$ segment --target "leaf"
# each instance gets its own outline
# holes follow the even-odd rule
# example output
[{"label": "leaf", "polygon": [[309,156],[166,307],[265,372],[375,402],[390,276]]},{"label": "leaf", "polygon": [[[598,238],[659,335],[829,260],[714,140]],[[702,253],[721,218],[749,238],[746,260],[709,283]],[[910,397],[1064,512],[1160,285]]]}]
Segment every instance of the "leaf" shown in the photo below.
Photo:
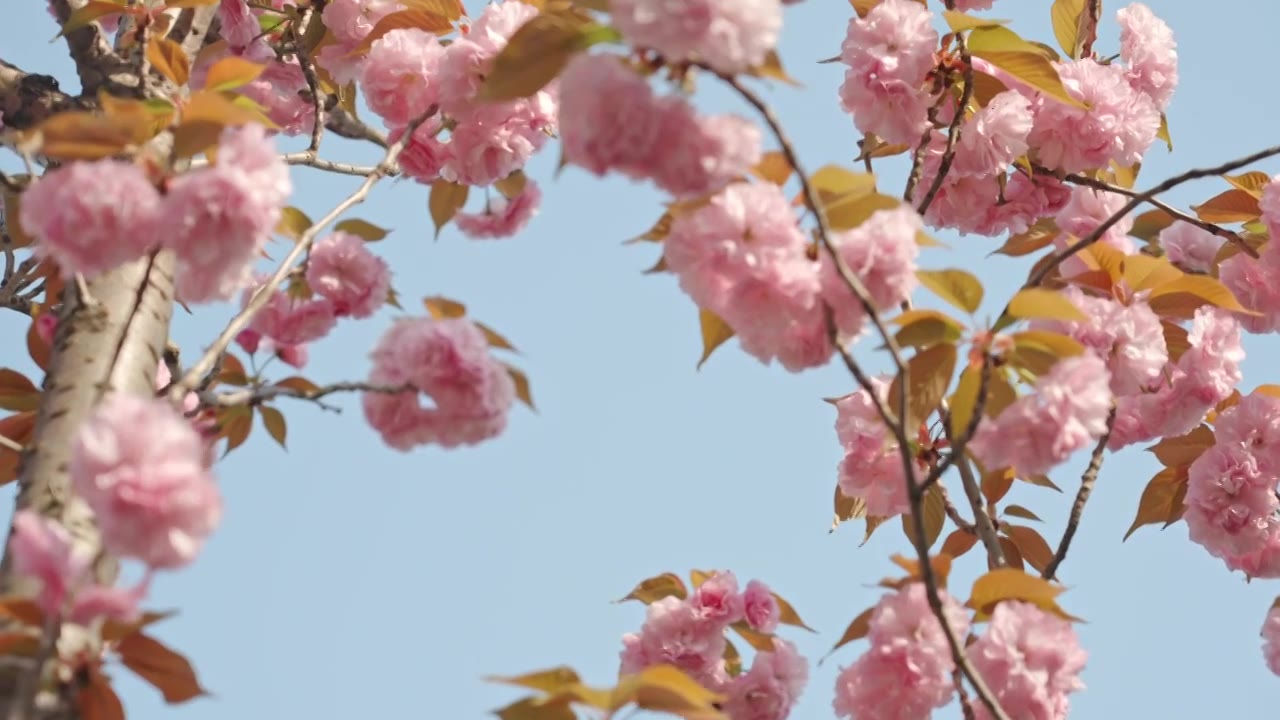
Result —
[{"label": "leaf", "polygon": [[941,312],[933,310],[911,310],[901,314],[893,319],[893,323],[901,325],[901,329],[895,334],[895,339],[901,347],[924,348],[944,342],[954,343],[962,337],[964,328],[959,322]]},{"label": "leaf", "polygon": [[[36,411],[28,411],[8,416],[0,420],[0,435],[16,443],[25,447],[33,438],[36,419]],[[21,454],[7,447],[0,446],[0,485],[6,484],[16,479],[22,459]]]},{"label": "leaf", "polygon": [[969,37],[968,48],[973,56],[984,59],[1014,78],[1066,104],[1085,109],[1089,106],[1070,95],[1064,87],[1057,72],[1043,50],[1028,42],[1009,29],[1002,27],[982,27],[974,30]]},{"label": "leaf", "polygon": [[752,169],[752,173],[758,177],[779,186],[784,185],[790,177],[793,171],[783,152],[777,151],[771,151],[764,154],[760,162]]},{"label": "leaf", "polygon": [[982,284],[973,274],[961,269],[946,269],[938,271],[923,270],[917,271],[917,276],[922,284],[941,298],[954,306],[971,314],[980,307],[984,293]]},{"label": "leaf", "polygon": [[[895,555],[891,557],[893,563],[908,573],[908,577],[898,580],[884,580],[879,584],[884,587],[900,588],[908,583],[923,580],[922,566],[915,557],[908,557],[901,555]],[[953,557],[942,554],[929,557],[929,563],[939,588],[945,588],[951,570]]]},{"label": "leaf", "polygon": [[348,219],[337,224],[334,228],[335,231],[345,232],[359,237],[367,242],[375,242],[384,239],[389,233],[389,231],[366,221],[358,219]]},{"label": "leaf", "polygon": [[707,689],[672,665],[654,665],[637,674],[623,677],[616,688],[613,703],[626,699],[619,707],[633,701],[638,708],[663,713],[670,713],[694,720],[698,720],[724,717],[717,708],[717,703],[723,701],[724,697]]},{"label": "leaf", "polygon": [[481,101],[498,101],[513,100],[531,96],[555,79],[573,55],[598,42],[616,37],[616,31],[594,23],[583,23],[560,14],[541,13],[522,25],[494,59],[477,96]]},{"label": "leaf", "polygon": [[289,206],[282,209],[280,221],[276,225],[275,232],[296,242],[301,239],[302,235],[313,225],[313,221],[302,211],[295,207]]},{"label": "leaf", "polygon": [[797,87],[803,87],[802,83],[788,74],[782,64],[780,56],[776,50],[770,50],[761,64],[748,70],[748,74],[754,77],[773,79]]},{"label": "leaf", "polygon": [[831,655],[838,649],[843,646],[866,637],[870,631],[870,620],[876,609],[874,606],[861,612],[846,628],[841,637],[826,655],[821,659],[824,660]]},{"label": "leaf", "polygon": [[91,682],[81,685],[75,696],[75,705],[81,720],[125,720],[126,716],[123,704],[111,685],[96,668],[89,672]]},{"label": "leaf", "polygon": [[1184,504],[1187,489],[1188,475],[1188,466],[1180,465],[1176,467],[1165,467],[1151,479],[1142,493],[1135,518],[1123,539],[1127,540],[1139,527],[1154,524],[1170,525],[1180,519],[1185,509]]},{"label": "leaf", "polygon": [[1162,439],[1159,443],[1147,449],[1166,467],[1176,467],[1182,465],[1189,465],[1215,443],[1216,438],[1213,430],[1206,425],[1202,424],[1183,436]]},{"label": "leaf", "polygon": [[1126,256],[1123,262],[1123,278],[1133,292],[1145,291],[1175,280],[1181,277],[1185,274],[1165,258],[1157,258],[1141,254]]},{"label": "leaf", "polygon": [[1037,251],[1051,244],[1060,232],[1053,217],[1051,217],[1038,220],[1025,232],[1015,235],[1011,235],[1001,247],[991,253],[1005,255],[1011,257],[1020,257]]},{"label": "leaf", "polygon": [[482,323],[476,322],[475,325],[485,337],[489,345],[494,348],[507,350],[518,352],[514,345],[505,337],[493,329]]},{"label": "leaf", "polygon": [[673,596],[682,600],[688,597],[688,593],[683,581],[679,576],[672,573],[664,573],[664,574],[649,578],[640,582],[629,594],[616,602],[620,603],[629,600],[637,600],[647,605],[666,597]]},{"label": "leaf", "polygon": [[571,667],[561,666],[555,668],[534,672],[519,676],[509,677],[491,676],[484,678],[488,682],[506,684],[535,690],[554,695],[568,687],[580,684],[582,679]]},{"label": "leaf", "polygon": [[79,29],[83,28],[96,21],[104,19],[113,15],[124,14],[128,9],[123,3],[104,0],[90,0],[86,4],[73,10],[68,17],[67,22],[63,24],[62,29],[52,40],[56,40]]},{"label": "leaf", "polygon": [[1205,275],[1184,275],[1177,279],[1163,284],[1154,288],[1148,298],[1151,309],[1161,316],[1188,319],[1194,316],[1195,311],[1206,303],[1228,310],[1250,314],[1255,314],[1242,306],[1227,287],[1215,278]]},{"label": "leaf", "polygon": [[976,533],[967,531],[962,529],[957,529],[951,533],[943,543],[940,552],[953,558],[958,558],[962,556],[975,546],[978,539]]},{"label": "leaf", "polygon": [[452,22],[446,16],[421,7],[412,8],[391,13],[378,21],[355,49],[347,53],[347,57],[363,56],[370,50],[375,42],[393,30],[406,29],[420,30],[432,34],[446,34],[453,30]]},{"label": "leaf", "polygon": [[145,140],[145,128],[133,125],[118,118],[86,111],[64,111],[51,116],[38,126],[36,132],[41,141],[40,150],[46,156],[60,160],[96,160],[119,154],[131,146]]},{"label": "leaf", "polygon": [[40,403],[41,391],[26,376],[14,370],[7,368],[0,368],[0,409],[18,412],[38,409]]},{"label": "leaf", "polygon": [[264,427],[268,433],[282,448],[287,449],[286,438],[287,440],[287,426],[286,421],[283,415],[278,409],[268,406],[262,405],[257,407]]},{"label": "leaf", "polygon": [[1004,515],[1039,522],[1044,522],[1035,513],[1028,509],[1016,504],[1007,505],[1004,511]]},{"label": "leaf", "polygon": [[896,197],[875,193],[861,195],[848,195],[835,199],[824,207],[829,227],[836,231],[850,230],[859,226],[878,211],[895,209],[903,203]]},{"label": "leaf", "polygon": [[1263,190],[1271,181],[1271,177],[1266,173],[1259,171],[1250,171],[1237,176],[1223,175],[1222,178],[1236,188],[1249,193],[1255,197],[1260,198]]},{"label": "leaf", "polygon": [[536,697],[526,697],[493,712],[500,720],[576,720],[577,716],[572,707],[573,698],[567,695],[548,698]]},{"label": "leaf", "polygon": [[511,377],[515,386],[516,396],[520,401],[532,410],[536,412],[536,407],[531,394],[531,383],[526,373],[512,366],[506,365],[508,373]]},{"label": "leaf", "polygon": [[1008,311],[1011,316],[1022,319],[1034,319],[1061,320],[1071,322],[1086,322],[1087,318],[1074,303],[1057,291],[1041,288],[1029,288],[1020,291],[1009,302]]},{"label": "leaf", "polygon": [[1073,338],[1057,333],[1039,330],[1016,332],[1012,337],[1014,344],[1013,350],[1008,356],[1008,361],[1013,367],[1026,369],[1038,376],[1046,374],[1061,358],[1078,356],[1084,352],[1084,346]]},{"label": "leaf", "polygon": [[726,639],[725,649],[722,656],[725,663],[725,668],[730,677],[736,677],[742,673],[742,658],[734,643]]},{"label": "leaf", "polygon": [[168,9],[189,9],[209,6],[218,4],[219,0],[167,0],[164,6]]},{"label": "leaf", "polygon": [[1176,363],[1185,351],[1191,348],[1188,336],[1188,330],[1168,320],[1162,320],[1162,330],[1171,361]]},{"label": "leaf", "polygon": [[810,185],[817,193],[824,205],[832,200],[851,196],[856,197],[866,196],[874,192],[876,187],[875,175],[852,171],[836,165],[827,165],[820,168],[810,176]]},{"label": "leaf", "polygon": [[1013,600],[1027,602],[1069,621],[1078,619],[1066,614],[1057,604],[1055,598],[1063,592],[1065,588],[1020,570],[1008,568],[1000,568],[986,573],[975,580],[971,593],[971,597],[965,606],[978,610],[980,615],[989,616],[991,611],[997,603],[1007,600]]},{"label": "leaf", "polygon": [[816,632],[813,628],[809,627],[799,616],[793,605],[776,593],[771,593],[777,604],[780,612],[779,621],[781,624],[801,628],[812,632]]},{"label": "leaf", "polygon": [[253,414],[252,409],[242,406],[237,406],[220,411],[217,416],[221,437],[226,438],[227,443],[224,456],[240,446],[245,442],[251,433]]},{"label": "leaf", "polygon": [[27,626],[38,628],[43,626],[45,618],[43,610],[31,599],[23,597],[7,597],[0,600],[0,616],[17,621]]},{"label": "leaf", "polygon": [[702,367],[716,349],[725,342],[734,336],[734,331],[724,320],[710,310],[700,309],[699,316],[703,349],[702,355],[697,365],[698,370]]},{"label": "leaf", "polygon": [[435,225],[435,237],[438,238],[442,230],[465,205],[469,194],[469,186],[441,179],[435,181],[432,185],[429,198],[429,211]]},{"label": "leaf", "polygon": [[1002,81],[990,74],[975,70],[973,70],[973,85],[972,98],[979,108],[986,107],[994,97],[1009,89]]},{"label": "leaf", "polygon": [[694,588],[698,588],[716,573],[713,571],[704,571],[696,569],[692,569],[690,572],[690,582]]},{"label": "leaf", "polygon": [[176,615],[176,611],[169,611],[165,612],[145,612],[138,619],[127,623],[107,618],[102,627],[101,636],[104,642],[115,642],[146,627]]},{"label": "leaf", "polygon": [[451,21],[457,21],[466,13],[461,0],[400,0],[400,5],[433,13]]},{"label": "leaf", "polygon": [[852,498],[844,495],[837,484],[835,491],[834,510],[834,519],[828,533],[833,532],[841,523],[866,516],[866,501],[861,498]]},{"label": "leaf", "polygon": [[1039,572],[1043,572],[1054,557],[1054,553],[1044,538],[1033,528],[1004,523],[1001,530],[1014,542],[1024,560]]},{"label": "leaf", "polygon": [[1191,206],[1193,210],[1202,221],[1217,223],[1226,223],[1245,222],[1254,220],[1261,216],[1260,200],[1257,196],[1245,190],[1234,188],[1213,197],[1202,204]]},{"label": "leaf", "polygon": [[[1025,564],[1019,550],[1014,542],[1006,537],[1000,536],[998,540],[1007,563],[1010,568],[1014,568],[1020,571],[1025,571]],[[988,565],[989,569],[994,569],[992,558],[988,558]]]},{"label": "leaf", "polygon": [[[915,429],[936,409],[944,396],[954,373],[957,356],[956,346],[952,344],[939,344],[919,352],[907,362],[909,374],[907,426]],[[896,411],[902,378],[899,374],[892,383],[888,397],[890,408]]]},{"label": "leaf", "polygon": [[200,684],[193,668],[187,659],[146,634],[138,632],[121,639],[114,649],[120,654],[123,664],[144,680],[160,691],[168,704],[178,704],[207,694]]},{"label": "leaf", "polygon": [[[940,535],[946,520],[945,504],[940,487],[935,483],[926,492],[923,499],[921,508],[923,515],[925,533],[924,544],[925,548],[931,548]],[[911,518],[909,513],[903,513],[902,518],[903,530],[908,540],[915,544],[914,522]]]},{"label": "leaf", "polygon": [[863,541],[860,546],[865,545],[877,528],[889,519],[889,517],[865,515],[865,529]]},{"label": "leaf", "polygon": [[1157,139],[1163,140],[1166,144],[1168,150],[1172,152],[1174,148],[1169,128],[1167,115],[1165,113],[1161,113],[1161,123],[1156,135]]},{"label": "leaf", "polygon": [[1060,47],[1067,56],[1073,59],[1077,59],[1080,53],[1079,42],[1080,23],[1085,11],[1087,0],[1054,0],[1051,9],[1051,16],[1054,35]]},{"label": "leaf", "polygon": [[1128,235],[1150,242],[1154,241],[1161,231],[1173,224],[1177,219],[1162,209],[1156,209],[1142,213],[1134,218],[1134,224]]},{"label": "leaf", "polygon": [[466,306],[459,302],[440,296],[432,296],[423,299],[423,304],[428,313],[435,319],[457,318],[466,316]]},{"label": "leaf", "polygon": [[991,505],[995,505],[1007,494],[1016,478],[1016,472],[1011,468],[1004,468],[999,470],[983,473],[981,481],[981,488],[983,495]]},{"label": "leaf", "polygon": [[147,44],[146,57],[154,69],[179,86],[185,86],[190,78],[190,60],[182,46],[178,43],[163,37],[152,36]]},{"label": "leaf", "polygon": [[507,199],[512,199],[520,195],[524,190],[529,180],[523,171],[518,170],[495,182],[494,185]]},{"label": "leaf", "polygon": [[230,55],[217,61],[209,68],[204,85],[204,89],[216,92],[234,90],[250,83],[258,79],[266,69],[266,65],[253,62],[238,56]]},{"label": "leaf", "polygon": [[1010,21],[985,18],[981,18],[968,15],[962,12],[951,10],[944,10],[942,14],[952,32],[958,33],[978,28],[996,27],[1006,24]]},{"label": "leaf", "polygon": [[753,630],[744,620],[731,625],[732,629],[757,651],[770,651],[774,649],[773,635],[766,634]]},{"label": "leaf", "polygon": [[981,387],[981,367],[966,366],[962,371],[955,390],[950,397],[949,404],[949,415],[951,435],[952,439],[958,442],[965,434],[973,417]]}]

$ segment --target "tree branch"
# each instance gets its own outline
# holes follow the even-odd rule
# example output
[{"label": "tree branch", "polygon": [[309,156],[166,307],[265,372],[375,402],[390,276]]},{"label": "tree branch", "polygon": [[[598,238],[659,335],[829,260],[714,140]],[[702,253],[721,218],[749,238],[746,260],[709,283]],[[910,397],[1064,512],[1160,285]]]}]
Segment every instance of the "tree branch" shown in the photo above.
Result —
[{"label": "tree branch", "polygon": [[1113,407],[1108,417],[1106,430],[1098,442],[1092,454],[1090,462],[1081,479],[1081,484],[1072,507],[1068,521],[1054,557],[1043,571],[1042,577],[1047,580],[1054,580],[1057,570],[1065,558],[1078,527],[1085,507],[1091,495],[1101,468],[1105,451],[1111,436],[1116,418],[1116,409]]},{"label": "tree branch", "polygon": [[[282,156],[286,164],[306,166],[333,173],[365,177],[376,171],[376,166],[361,166],[338,162],[316,157],[309,151],[296,152]],[[385,173],[387,177],[394,177],[400,174],[399,168],[393,168]]]},{"label": "tree branch", "polygon": [[292,270],[295,263],[309,250],[321,231],[352,207],[363,202],[375,185],[395,167],[395,161],[411,138],[415,129],[437,111],[434,106],[424,115],[411,122],[400,139],[389,147],[382,162],[369,173],[359,188],[304,232],[272,276],[256,291],[242,311],[235,316],[205,353],[169,391],[169,398],[179,404],[187,391],[197,388],[208,371],[213,368],[239,332],[244,329],[269,301],[273,292],[279,287]]},{"label": "tree branch", "polygon": [[[962,133],[966,109],[973,95],[974,89],[972,59],[968,50],[964,35],[957,33],[956,40],[964,67],[964,85],[960,99],[949,129],[946,147],[937,172],[928,190],[918,206],[918,212],[923,216],[939,193],[954,161],[956,148]],[[909,194],[905,198],[909,203],[911,199]]]},{"label": "tree branch", "polygon": [[412,391],[417,393],[417,388],[411,384],[395,385],[379,385],[360,382],[340,382],[308,390],[272,384],[222,393],[204,392],[200,393],[200,403],[207,407],[216,407],[253,406],[282,397],[316,402],[329,395],[345,392],[357,392],[395,394]]}]

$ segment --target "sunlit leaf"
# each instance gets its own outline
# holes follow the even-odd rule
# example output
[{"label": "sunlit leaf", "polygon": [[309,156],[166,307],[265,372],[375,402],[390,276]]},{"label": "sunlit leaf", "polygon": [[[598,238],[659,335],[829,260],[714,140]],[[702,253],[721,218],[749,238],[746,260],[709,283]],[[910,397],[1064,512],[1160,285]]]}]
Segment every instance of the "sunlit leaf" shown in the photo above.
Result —
[{"label": "sunlit leaf", "polygon": [[1074,59],[1080,57],[1079,36],[1081,20],[1085,12],[1087,0],[1054,0],[1051,9],[1051,16],[1053,32],[1059,46],[1067,56]]},{"label": "sunlit leaf", "polygon": [[1008,311],[1011,316],[1023,319],[1061,320],[1071,322],[1086,322],[1087,318],[1074,303],[1058,291],[1041,288],[1030,288],[1019,291],[1010,301]]},{"label": "sunlit leaf", "polygon": [[616,602],[624,602],[628,600],[637,600],[645,604],[650,604],[666,597],[673,596],[683,600],[688,596],[688,592],[683,581],[679,576],[672,573],[664,573],[664,574],[643,580],[626,596]]},{"label": "sunlit leaf", "polygon": [[390,231],[366,221],[358,219],[347,219],[336,224],[333,230],[352,234],[368,242],[375,242],[384,239]]},{"label": "sunlit leaf", "polygon": [[429,209],[435,228],[435,234],[437,238],[443,229],[465,205],[470,191],[469,186],[441,179],[435,181],[432,185],[429,197]]},{"label": "sunlit leaf", "polygon": [[833,532],[841,523],[866,516],[866,503],[864,499],[845,496],[837,484],[835,491],[834,508],[834,519],[830,528],[829,532]]},{"label": "sunlit leaf", "polygon": [[1206,275],[1196,275],[1184,274],[1176,279],[1158,286],[1151,290],[1148,300],[1151,309],[1161,316],[1188,319],[1194,316],[1195,311],[1206,304],[1237,312],[1252,313],[1240,304],[1228,288],[1217,279]]},{"label": "sunlit leaf", "polygon": [[1005,507],[1004,511],[1004,515],[1033,521],[1042,522],[1041,518],[1037,516],[1034,512],[1020,505],[1012,504]]},{"label": "sunlit leaf", "polygon": [[697,366],[700,369],[718,347],[734,336],[734,331],[724,320],[711,311],[703,308],[699,314],[703,351]]},{"label": "sunlit leaf", "polygon": [[1020,257],[1037,251],[1050,245],[1060,232],[1054,219],[1050,217],[1040,219],[1024,232],[1016,235],[1011,235],[999,249],[995,250],[992,254],[1001,254],[1012,257]]},{"label": "sunlit leaf", "polygon": [[1162,464],[1167,467],[1176,467],[1182,465],[1189,465],[1215,443],[1215,432],[1206,425],[1202,424],[1183,436],[1165,438],[1147,450],[1153,453]]},{"label": "sunlit leaf", "polygon": [[1162,524],[1167,527],[1181,518],[1185,509],[1184,500],[1186,495],[1188,478],[1188,466],[1180,465],[1175,467],[1165,467],[1151,479],[1142,493],[1135,519],[1123,538],[1126,540],[1140,527],[1153,524]]},{"label": "sunlit leaf", "polygon": [[940,553],[955,558],[961,557],[974,547],[978,539],[976,533],[960,529],[958,529],[949,534],[940,549]]},{"label": "sunlit leaf", "polygon": [[1005,523],[1001,526],[1002,532],[1014,542],[1024,560],[1039,572],[1043,572],[1054,557],[1054,553],[1044,538],[1033,528]]},{"label": "sunlit leaf", "polygon": [[1200,219],[1207,222],[1222,223],[1247,222],[1262,216],[1259,197],[1248,191],[1236,188],[1232,188],[1214,197],[1199,205],[1193,205],[1192,209]]},{"label": "sunlit leaf", "polygon": [[172,704],[182,703],[207,694],[200,684],[193,668],[186,658],[144,633],[138,632],[121,639],[114,648],[124,665],[161,692],[166,702]]},{"label": "sunlit leaf", "polygon": [[1260,198],[1263,190],[1271,181],[1271,176],[1264,172],[1258,171],[1250,171],[1237,176],[1227,175],[1222,176],[1226,181],[1236,188],[1246,192],[1256,197]]},{"label": "sunlit leaf", "polygon": [[841,647],[865,637],[869,634],[871,618],[876,608],[874,606],[863,611],[849,624],[840,638],[823,659],[824,660]]},{"label": "sunlit leaf", "polygon": [[1079,620],[1067,614],[1058,606],[1056,599],[1066,588],[1020,570],[1009,568],[1000,568],[986,573],[976,580],[971,591],[971,597],[966,606],[979,611],[980,616],[989,616],[991,611],[998,602],[1009,600],[1027,602],[1067,620]]},{"label": "sunlit leaf", "polygon": [[611,41],[621,37],[611,28],[591,23],[584,23],[563,14],[541,13],[521,26],[495,58],[478,93],[478,98],[483,101],[502,101],[528,97],[539,91],[554,79],[574,55],[597,43]]},{"label": "sunlit leaf", "polygon": [[146,56],[154,69],[179,86],[185,86],[190,78],[190,61],[182,45],[166,38],[153,36],[148,41]]},{"label": "sunlit leaf", "polygon": [[96,21],[116,15],[122,14],[128,10],[125,4],[121,2],[106,0],[90,0],[82,6],[73,9],[68,18],[67,22],[63,24],[61,31],[53,38],[55,40],[68,34],[85,27]]},{"label": "sunlit leaf", "polygon": [[[921,507],[925,533],[924,548],[931,548],[940,535],[946,520],[945,504],[940,486],[934,483],[925,493]],[[903,530],[908,540],[915,544],[915,529],[914,522],[908,513],[904,513],[902,517]]]},{"label": "sunlit leaf", "polygon": [[[917,427],[936,409],[945,395],[955,369],[957,354],[956,346],[951,344],[940,344],[920,351],[907,362],[909,373],[907,426],[911,428]],[[889,392],[888,399],[891,410],[897,410],[901,375],[894,378]]]},{"label": "sunlit leaf", "polygon": [[959,269],[947,269],[938,271],[924,270],[917,271],[917,276],[922,284],[941,298],[954,306],[971,314],[976,312],[982,301],[984,293],[982,284],[972,273]]}]

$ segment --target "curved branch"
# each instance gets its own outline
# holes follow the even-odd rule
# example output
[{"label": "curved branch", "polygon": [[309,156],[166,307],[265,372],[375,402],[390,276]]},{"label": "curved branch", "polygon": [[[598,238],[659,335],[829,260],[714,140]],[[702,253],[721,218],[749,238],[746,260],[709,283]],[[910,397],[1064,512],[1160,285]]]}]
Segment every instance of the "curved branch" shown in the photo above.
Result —
[{"label": "curved branch", "polygon": [[1113,430],[1116,418],[1116,410],[1113,406],[1108,418],[1106,430],[1095,447],[1089,464],[1081,478],[1081,484],[1072,507],[1068,521],[1054,557],[1043,571],[1042,577],[1047,580],[1054,580],[1057,570],[1065,558],[1078,527],[1085,507],[1091,495],[1101,468],[1104,454]]}]

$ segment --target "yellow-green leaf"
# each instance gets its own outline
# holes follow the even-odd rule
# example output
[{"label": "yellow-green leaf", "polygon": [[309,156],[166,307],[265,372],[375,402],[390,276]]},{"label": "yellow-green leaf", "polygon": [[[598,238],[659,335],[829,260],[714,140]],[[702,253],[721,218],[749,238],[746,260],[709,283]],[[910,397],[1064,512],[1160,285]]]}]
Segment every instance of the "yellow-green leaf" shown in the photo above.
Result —
[{"label": "yellow-green leaf", "polygon": [[1060,47],[1067,56],[1074,59],[1078,58],[1080,53],[1079,36],[1081,20],[1085,12],[1087,0],[1054,0],[1051,9],[1051,16],[1054,35]]},{"label": "yellow-green leaf", "polygon": [[991,611],[997,603],[1007,600],[1014,600],[1030,603],[1046,611],[1068,620],[1078,620],[1063,611],[1056,603],[1056,599],[1066,588],[1020,570],[1009,568],[999,568],[982,575],[975,581],[971,593],[971,597],[965,606],[978,610],[980,618],[989,617]]},{"label": "yellow-green leaf", "polygon": [[435,181],[432,185],[429,198],[429,211],[435,225],[435,236],[438,238],[441,231],[465,205],[469,194],[469,186],[441,179]]},{"label": "yellow-green leaf", "polygon": [[1209,304],[1231,311],[1255,314],[1243,307],[1227,287],[1215,278],[1205,275],[1184,275],[1176,279],[1153,288],[1149,297],[1149,305],[1158,315],[1183,318],[1190,318],[1199,307]]},{"label": "yellow-green leaf", "polygon": [[154,69],[179,86],[185,86],[190,78],[190,60],[182,46],[178,43],[163,37],[152,36],[147,43],[146,57]]},{"label": "yellow-green leaf", "polygon": [[837,484],[835,491],[834,508],[834,520],[828,532],[833,532],[841,523],[866,516],[866,504],[865,499],[845,496]]},{"label": "yellow-green leaf", "polygon": [[[1000,50],[973,50],[972,55],[983,59],[1020,81],[1063,103],[1085,109],[1089,106],[1070,95],[1064,87],[1058,74],[1049,60],[1035,46],[1030,46],[1026,49],[1018,51]],[[971,34],[970,46],[972,47],[974,37],[981,33],[1007,29],[1003,28],[980,28]],[[998,42],[992,45],[999,46]]]},{"label": "yellow-green leaf", "polygon": [[282,209],[280,220],[275,229],[276,233],[295,241],[300,240],[303,234],[313,225],[313,221],[302,211],[295,207],[289,206]]},{"label": "yellow-green leaf", "polygon": [[94,22],[115,15],[122,14],[128,9],[123,2],[107,0],[90,0],[86,4],[73,10],[61,30],[52,40],[56,40],[70,33],[85,27]]},{"label": "yellow-green leaf", "polygon": [[859,226],[877,211],[897,208],[902,204],[901,200],[895,197],[873,192],[868,194],[850,194],[836,198],[825,205],[824,209],[830,228],[836,231],[850,230]]},{"label": "yellow-green leaf", "polygon": [[616,602],[620,603],[629,600],[636,600],[646,604],[650,604],[666,597],[673,596],[683,600],[689,595],[682,579],[673,573],[665,573],[641,581],[629,594]]},{"label": "yellow-green leaf", "polygon": [[1169,128],[1167,116],[1165,113],[1161,113],[1161,122],[1156,137],[1166,143],[1168,151],[1172,152],[1174,148]]},{"label": "yellow-green leaf", "polygon": [[656,665],[647,668],[640,673],[622,678],[615,690],[614,703],[625,698],[619,707],[633,701],[639,709],[677,715],[692,720],[707,720],[724,717],[716,707],[725,697],[705,688],[673,665]]},{"label": "yellow-green leaf", "polygon": [[491,347],[499,349],[509,350],[514,352],[518,352],[514,345],[504,336],[483,323],[476,322],[475,324],[485,337]]},{"label": "yellow-green leaf", "polygon": [[957,321],[943,313],[932,310],[912,310],[903,313],[893,319],[894,324],[898,324],[902,327],[895,335],[895,339],[901,347],[925,348],[943,342],[956,342],[962,337],[964,326]]},{"label": "yellow-green leaf", "polygon": [[951,10],[943,10],[944,18],[952,32],[958,33],[979,28],[994,27],[1008,24],[1009,21],[986,18],[981,18],[968,15],[962,12]]},{"label": "yellow-green leaf", "polygon": [[734,336],[734,331],[724,320],[710,310],[700,309],[699,314],[703,351],[697,366],[700,369],[718,347]]},{"label": "yellow-green leaf", "polygon": [[1267,173],[1259,171],[1250,171],[1237,176],[1223,175],[1222,177],[1235,188],[1245,191],[1256,197],[1260,198],[1263,190],[1271,182],[1271,178]]},{"label": "yellow-green leaf", "polygon": [[253,62],[237,56],[231,55],[218,60],[209,68],[204,85],[204,89],[212,91],[227,91],[239,88],[258,79],[266,69],[266,65]]},{"label": "yellow-green leaf", "polygon": [[1186,464],[1175,467],[1165,467],[1150,480],[1142,494],[1136,516],[1131,526],[1124,536],[1125,541],[1140,527],[1153,524],[1162,524],[1166,527],[1180,519],[1184,511],[1184,501],[1187,489],[1188,473]]},{"label": "yellow-green leaf", "polygon": [[423,299],[424,307],[433,318],[439,319],[464,317],[466,314],[466,307],[464,304],[442,296],[431,296]]},{"label": "yellow-green leaf", "polygon": [[[940,535],[946,520],[945,504],[939,485],[935,483],[925,492],[921,507],[925,530],[924,547],[931,548]],[[902,524],[904,533],[908,539],[914,545],[916,541],[914,529],[914,522],[908,513],[902,515]]]},{"label": "yellow-green leaf", "polygon": [[543,697],[532,696],[524,698],[493,712],[499,720],[577,720],[577,715],[572,707],[573,697],[566,695]]},{"label": "yellow-green leaf", "polygon": [[1185,274],[1165,258],[1157,258],[1141,254],[1125,256],[1123,263],[1123,278],[1133,292],[1139,292],[1151,289],[1169,283],[1181,277]]},{"label": "yellow-green leaf", "polygon": [[271,437],[283,448],[287,449],[287,423],[282,413],[277,409],[273,407],[263,405],[258,407],[258,411],[260,415],[263,425]]},{"label": "yellow-green leaf", "polygon": [[367,242],[375,242],[384,239],[390,231],[360,219],[349,219],[338,223],[334,228],[335,231],[345,232],[359,237]]},{"label": "yellow-green leaf", "polygon": [[1012,257],[1020,257],[1037,251],[1051,244],[1060,232],[1053,217],[1040,219],[1024,232],[1016,235],[1011,235],[999,249],[995,250],[992,254],[1001,254]]},{"label": "yellow-green leaf", "polygon": [[1085,322],[1087,318],[1076,305],[1058,291],[1041,288],[1029,288],[1020,291],[1010,300],[1008,312],[1011,316],[1022,319],[1034,319],[1057,320],[1072,322]]},{"label": "yellow-green leaf", "polygon": [[1261,214],[1259,197],[1245,190],[1232,188],[1208,200],[1202,204],[1192,206],[1198,217],[1206,222],[1221,223],[1248,222],[1257,219]]},{"label": "yellow-green leaf", "polygon": [[[533,95],[553,80],[567,64],[573,55],[610,36],[613,31],[595,24],[586,24],[561,14],[541,13],[520,27],[493,61],[492,65],[478,93],[480,100],[495,101],[513,100]],[[600,61],[612,61],[603,57]]]},{"label": "yellow-green leaf", "polygon": [[1135,216],[1133,227],[1128,233],[1132,236],[1150,242],[1154,241],[1161,231],[1176,222],[1176,218],[1162,209],[1155,209]]},{"label": "yellow-green leaf", "polygon": [[564,665],[549,669],[512,677],[492,676],[486,677],[485,681],[512,685],[530,689],[553,695],[562,692],[567,688],[581,683],[581,677],[571,668]]},{"label": "yellow-green leaf", "polygon": [[[957,357],[956,345],[950,344],[940,344],[920,351],[906,363],[909,373],[907,426],[913,432],[937,407],[945,395],[955,368]],[[891,385],[888,397],[888,403],[891,410],[896,412],[898,408],[898,395],[902,377],[898,374]]]},{"label": "yellow-green leaf", "polygon": [[853,196],[850,199],[867,195],[875,191],[876,180],[873,174],[852,171],[836,165],[828,165],[820,168],[810,176],[810,185],[825,203],[833,199]]},{"label": "yellow-green leaf", "polygon": [[944,300],[964,311],[972,314],[980,307],[984,293],[983,286],[976,276],[967,271],[959,269],[946,269],[941,271],[921,270],[916,273],[922,284]]}]

